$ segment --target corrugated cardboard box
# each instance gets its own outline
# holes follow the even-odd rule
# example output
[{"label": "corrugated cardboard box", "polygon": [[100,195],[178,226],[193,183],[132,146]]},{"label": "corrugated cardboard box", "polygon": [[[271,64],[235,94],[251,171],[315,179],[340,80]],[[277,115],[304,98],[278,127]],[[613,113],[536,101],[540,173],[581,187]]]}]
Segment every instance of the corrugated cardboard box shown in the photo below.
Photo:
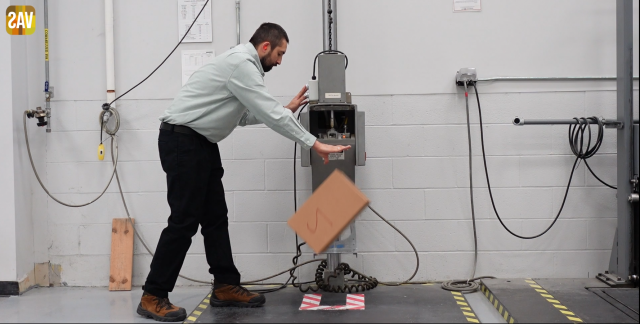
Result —
[{"label": "corrugated cardboard box", "polygon": [[321,253],[326,250],[341,233],[369,203],[368,199],[342,171],[335,170],[317,189],[299,210],[289,219],[288,224],[301,238],[305,240],[315,253]]}]

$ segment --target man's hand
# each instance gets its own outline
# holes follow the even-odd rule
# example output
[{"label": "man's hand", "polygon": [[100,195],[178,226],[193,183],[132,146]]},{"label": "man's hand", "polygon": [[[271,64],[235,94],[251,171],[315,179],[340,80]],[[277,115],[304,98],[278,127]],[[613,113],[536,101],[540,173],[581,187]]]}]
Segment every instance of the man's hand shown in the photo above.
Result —
[{"label": "man's hand", "polygon": [[308,99],[307,99],[305,94],[307,90],[306,86],[305,85],[302,89],[292,100],[285,108],[289,109],[294,113],[302,106],[307,103],[308,103]]},{"label": "man's hand", "polygon": [[318,141],[316,141],[312,148],[321,156],[324,162],[324,164],[328,164],[329,163],[329,159],[328,157],[330,153],[338,153],[342,152],[351,148],[351,146],[344,146],[338,145],[336,146],[332,145],[324,144]]}]

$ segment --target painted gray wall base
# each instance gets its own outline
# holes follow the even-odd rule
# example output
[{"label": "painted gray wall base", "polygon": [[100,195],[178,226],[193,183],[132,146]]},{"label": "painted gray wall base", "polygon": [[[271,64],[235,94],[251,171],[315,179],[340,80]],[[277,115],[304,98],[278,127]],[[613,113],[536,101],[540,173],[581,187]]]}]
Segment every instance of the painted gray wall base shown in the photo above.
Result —
[{"label": "painted gray wall base", "polygon": [[19,283],[16,281],[0,281],[0,296],[17,296],[20,294],[19,287]]}]

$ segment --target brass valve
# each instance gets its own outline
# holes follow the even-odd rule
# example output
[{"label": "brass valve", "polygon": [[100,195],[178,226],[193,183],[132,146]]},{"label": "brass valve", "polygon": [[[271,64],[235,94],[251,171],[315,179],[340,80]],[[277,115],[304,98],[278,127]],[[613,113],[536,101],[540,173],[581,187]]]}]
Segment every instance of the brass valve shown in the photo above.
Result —
[{"label": "brass valve", "polygon": [[41,107],[37,107],[36,110],[27,110],[26,113],[28,118],[37,118],[38,120],[37,126],[42,127],[47,125],[47,121],[46,120],[47,114]]}]

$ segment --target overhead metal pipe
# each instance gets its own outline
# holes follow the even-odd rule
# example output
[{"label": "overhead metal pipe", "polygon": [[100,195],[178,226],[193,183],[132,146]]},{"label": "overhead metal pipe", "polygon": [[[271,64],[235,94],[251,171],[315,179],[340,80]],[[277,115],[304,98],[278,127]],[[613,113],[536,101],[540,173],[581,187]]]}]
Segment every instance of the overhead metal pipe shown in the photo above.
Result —
[{"label": "overhead metal pipe", "polygon": [[[504,81],[613,81],[617,80],[617,77],[603,77],[586,76],[582,77],[496,77],[479,79],[476,81],[481,82]],[[636,76],[632,78],[637,81],[640,77]]]},{"label": "overhead metal pipe", "polygon": [[[525,119],[517,117],[513,119],[513,124],[517,126],[532,125],[568,125],[579,124],[579,122],[574,119]],[[619,128],[624,125],[620,120],[614,120],[600,119],[603,125],[608,126]],[[590,119],[588,119],[585,121],[589,124],[597,124],[597,121]],[[634,120],[633,123],[638,125],[638,120]],[[584,124],[584,120],[580,123]]]}]

